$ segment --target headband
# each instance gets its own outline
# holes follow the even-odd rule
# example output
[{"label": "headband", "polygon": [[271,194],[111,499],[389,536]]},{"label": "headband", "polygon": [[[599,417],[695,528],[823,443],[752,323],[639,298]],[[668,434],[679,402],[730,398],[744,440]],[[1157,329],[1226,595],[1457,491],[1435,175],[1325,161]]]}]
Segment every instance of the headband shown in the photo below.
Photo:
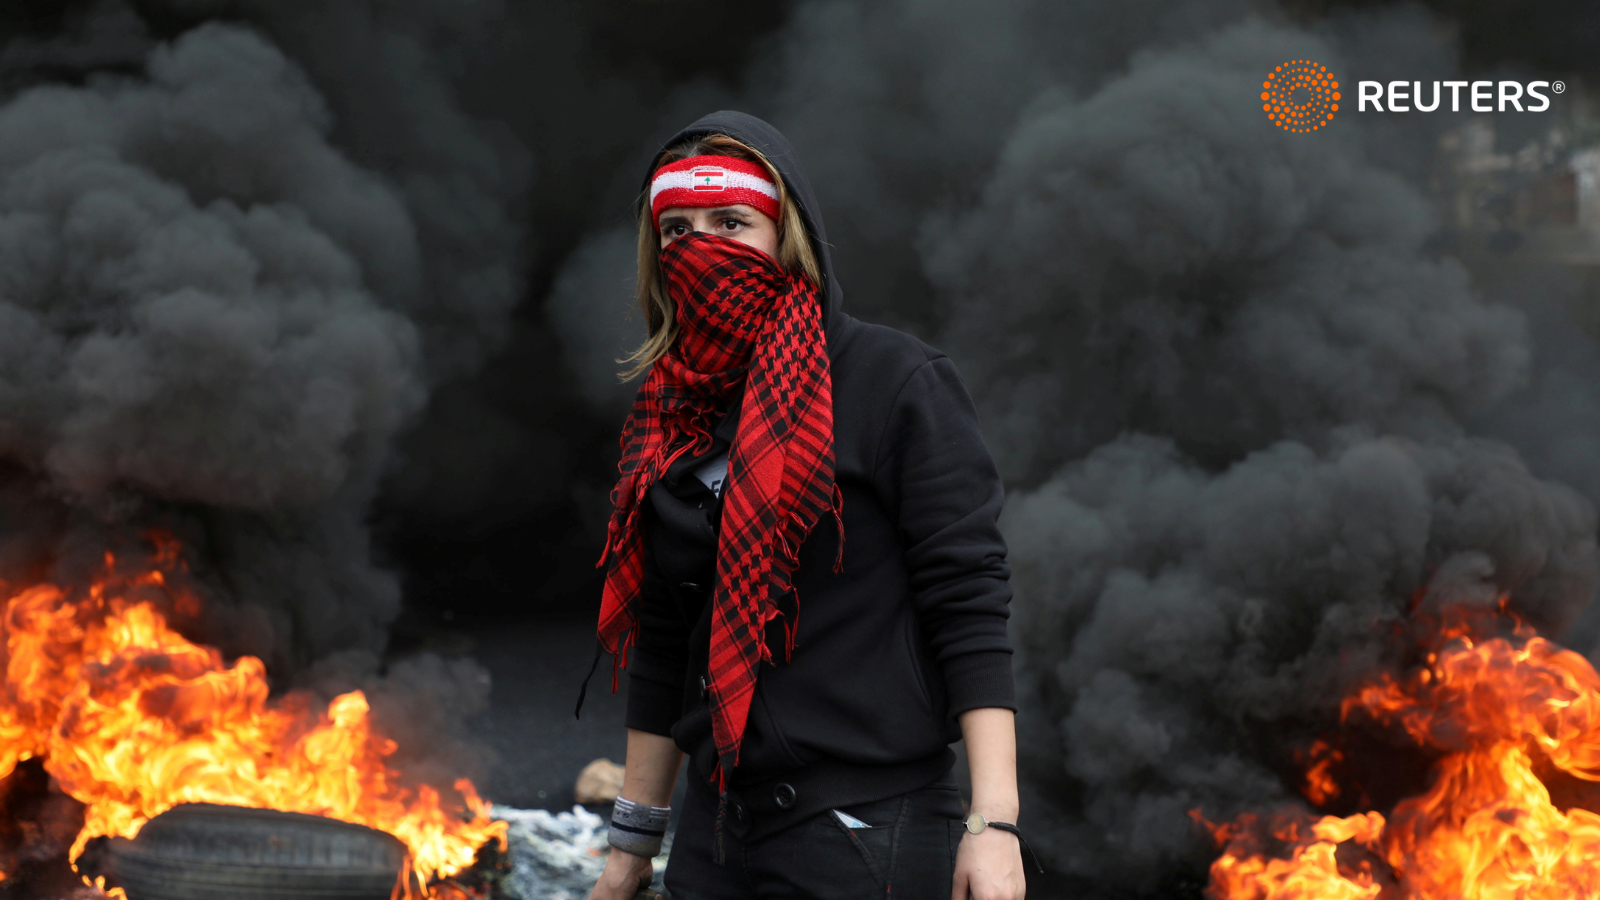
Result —
[{"label": "headband", "polygon": [[650,190],[650,201],[653,220],[659,232],[659,218],[663,210],[678,207],[715,207],[746,203],[775,220],[779,217],[778,192],[766,169],[758,163],[733,157],[713,155],[702,155],[673,162],[656,171]]}]

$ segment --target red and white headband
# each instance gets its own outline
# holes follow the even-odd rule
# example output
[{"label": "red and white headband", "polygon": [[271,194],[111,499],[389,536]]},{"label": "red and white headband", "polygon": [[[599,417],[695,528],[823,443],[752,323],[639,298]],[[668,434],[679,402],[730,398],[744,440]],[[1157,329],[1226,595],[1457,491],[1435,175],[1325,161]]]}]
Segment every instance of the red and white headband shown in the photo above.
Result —
[{"label": "red and white headband", "polygon": [[766,169],[758,163],[728,156],[701,155],[671,163],[657,170],[650,187],[650,201],[653,220],[659,232],[659,217],[665,209],[680,207],[715,207],[746,204],[776,220],[779,214],[778,192]]}]

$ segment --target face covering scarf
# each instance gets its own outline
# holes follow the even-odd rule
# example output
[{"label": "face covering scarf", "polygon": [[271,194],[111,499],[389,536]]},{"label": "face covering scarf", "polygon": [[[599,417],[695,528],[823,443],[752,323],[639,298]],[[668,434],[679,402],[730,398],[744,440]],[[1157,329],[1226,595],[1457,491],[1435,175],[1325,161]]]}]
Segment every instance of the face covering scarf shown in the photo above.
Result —
[{"label": "face covering scarf", "polygon": [[609,561],[599,622],[600,646],[614,655],[613,684],[637,633],[644,550],[637,518],[647,491],[680,455],[701,453],[711,445],[709,416],[728,402],[740,402],[739,428],[730,448],[717,543],[708,678],[719,791],[724,791],[738,757],[760,661],[772,661],[764,630],[773,619],[783,616],[787,658],[793,651],[799,597],[785,615],[776,601],[793,593],[792,577],[804,538],[825,513],[832,513],[840,537],[833,571],[841,569],[843,544],[842,497],[835,482],[831,380],[817,289],[803,277],[786,273],[761,251],[724,237],[694,233],[671,242],[660,255],[680,329],[669,351],[654,364],[641,387],[621,435],[622,453],[606,547],[597,566]]}]

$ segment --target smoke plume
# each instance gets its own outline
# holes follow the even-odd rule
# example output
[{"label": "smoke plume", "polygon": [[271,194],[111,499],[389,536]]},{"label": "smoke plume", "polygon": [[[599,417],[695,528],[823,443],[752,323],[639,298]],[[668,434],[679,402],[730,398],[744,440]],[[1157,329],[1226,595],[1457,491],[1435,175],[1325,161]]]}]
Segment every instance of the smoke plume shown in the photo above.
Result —
[{"label": "smoke plume", "polygon": [[465,114],[446,75],[452,32],[483,27],[492,7],[435,16],[426,3],[382,12],[178,2],[131,7],[115,2],[65,9],[55,33],[10,33],[0,54],[8,91],[0,105],[0,505],[4,513],[0,578],[13,585],[39,576],[81,585],[107,550],[137,556],[150,528],[177,535],[206,599],[205,615],[184,625],[195,639],[266,659],[276,680],[327,690],[366,687],[380,724],[406,743],[407,777],[447,784],[463,771],[481,776],[476,752],[452,744],[462,719],[482,709],[487,675],[472,664],[415,659],[376,676],[402,601],[398,573],[376,563],[366,517],[401,434],[414,423],[436,385],[475,370],[502,339],[520,288],[523,233],[514,211],[530,170],[524,148]]},{"label": "smoke plume", "polygon": [[[1026,813],[1053,868],[1110,892],[1164,892],[1202,875],[1213,850],[1188,811],[1219,819],[1250,808],[1296,801],[1294,752],[1336,720],[1338,700],[1353,684],[1399,662],[1388,638],[1422,601],[1493,603],[1502,594],[1544,634],[1594,637],[1584,618],[1600,578],[1586,411],[1596,407],[1594,339],[1552,320],[1525,273],[1487,290],[1447,247],[1439,200],[1428,188],[1440,135],[1464,117],[1348,116],[1314,136],[1283,133],[1266,123],[1257,98],[1263,77],[1286,59],[1316,59],[1342,79],[1447,79],[1462,70],[1448,22],[1414,7],[1336,12],[1300,21],[1266,7],[1226,3],[994,3],[978,18],[960,3],[802,3],[751,72],[736,105],[767,117],[790,135],[818,188],[852,314],[909,329],[950,353],[962,370],[1011,493],[1002,523],[1012,547]],[[570,263],[561,284],[593,284],[628,265],[621,230],[599,237]],[[606,343],[565,329],[580,373]]]}]

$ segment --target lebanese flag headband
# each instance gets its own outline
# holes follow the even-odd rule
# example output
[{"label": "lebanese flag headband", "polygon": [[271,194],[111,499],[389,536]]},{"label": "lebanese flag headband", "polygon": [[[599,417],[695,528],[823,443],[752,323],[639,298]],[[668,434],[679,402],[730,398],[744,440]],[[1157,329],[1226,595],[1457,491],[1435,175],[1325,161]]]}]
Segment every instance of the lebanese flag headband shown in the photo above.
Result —
[{"label": "lebanese flag headband", "polygon": [[659,232],[659,217],[665,209],[681,207],[713,207],[747,204],[775,220],[779,216],[778,192],[766,169],[758,163],[733,157],[716,155],[702,155],[688,158],[669,164],[657,170],[650,188],[652,218]]}]

